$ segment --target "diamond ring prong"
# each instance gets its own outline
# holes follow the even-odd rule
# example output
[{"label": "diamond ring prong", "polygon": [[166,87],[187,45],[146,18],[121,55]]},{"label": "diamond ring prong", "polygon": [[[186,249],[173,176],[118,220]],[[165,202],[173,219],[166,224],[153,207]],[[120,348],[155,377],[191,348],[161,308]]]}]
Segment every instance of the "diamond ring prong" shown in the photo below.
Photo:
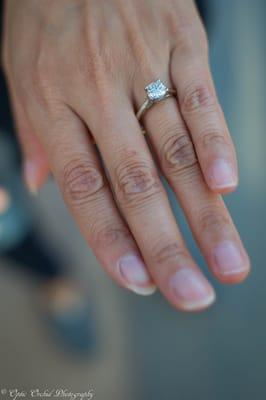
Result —
[{"label": "diamond ring prong", "polygon": [[176,96],[176,92],[174,89],[170,89],[159,79],[157,79],[145,87],[145,92],[146,90],[147,97],[145,101],[138,111],[136,117],[137,115],[137,117],[139,121],[142,117],[145,111],[152,107],[154,103],[156,103],[164,100],[171,96]]}]

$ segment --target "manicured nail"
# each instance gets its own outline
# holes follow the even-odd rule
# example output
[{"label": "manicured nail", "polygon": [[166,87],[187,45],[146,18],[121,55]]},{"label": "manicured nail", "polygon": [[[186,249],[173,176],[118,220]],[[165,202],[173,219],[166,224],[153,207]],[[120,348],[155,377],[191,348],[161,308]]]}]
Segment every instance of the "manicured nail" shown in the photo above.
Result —
[{"label": "manicured nail", "polygon": [[38,191],[37,180],[37,169],[35,163],[34,163],[31,161],[26,161],[25,165],[24,166],[24,174],[25,182],[31,194],[36,195],[37,195]]},{"label": "manicured nail", "polygon": [[212,186],[215,188],[226,188],[235,187],[237,184],[237,177],[232,165],[228,162],[227,161],[222,159],[218,159],[213,164],[211,169],[211,173],[210,177],[212,182]]},{"label": "manicured nail", "polygon": [[204,308],[212,304],[215,300],[215,293],[213,289],[205,277],[198,272],[192,269],[187,268],[183,268],[178,271],[171,279],[170,284],[176,299],[178,305],[187,311],[192,310],[190,311]]},{"label": "manicured nail", "polygon": [[214,251],[214,257],[215,257],[217,273],[224,276],[234,275],[245,272],[248,268],[248,266],[243,259],[241,252],[238,246],[233,242],[229,241],[225,241],[218,245]]},{"label": "manicured nail", "polygon": [[127,254],[121,258],[119,262],[119,266],[120,272],[123,278],[126,282],[126,287],[131,290],[138,294],[143,295],[150,295],[154,293],[156,289],[155,285],[152,282],[150,276],[147,271],[145,264],[139,256],[135,254]]}]

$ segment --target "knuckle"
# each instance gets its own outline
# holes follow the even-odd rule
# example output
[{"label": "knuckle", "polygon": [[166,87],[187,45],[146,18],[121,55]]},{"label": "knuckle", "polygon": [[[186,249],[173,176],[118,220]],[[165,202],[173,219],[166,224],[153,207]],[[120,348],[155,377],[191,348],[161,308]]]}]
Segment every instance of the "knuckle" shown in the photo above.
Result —
[{"label": "knuckle", "polygon": [[90,56],[88,58],[87,53],[80,52],[77,58],[76,63],[77,72],[81,77],[88,90],[93,90],[102,106],[109,104],[113,95],[114,87],[117,76],[117,63],[114,54],[110,49],[110,47],[104,43],[98,46],[91,43],[91,39],[89,37],[87,44],[88,52]]},{"label": "knuckle", "polygon": [[107,81],[108,81],[107,72],[110,73],[110,69],[108,72],[107,70],[105,58],[101,57],[95,50],[89,50],[90,57],[85,57],[84,53],[80,56],[78,60],[78,65],[77,65],[79,73],[83,76],[84,80],[88,80],[88,75],[90,76],[91,80],[95,85],[95,87],[99,86],[104,87]]},{"label": "knuckle", "polygon": [[178,52],[178,54],[189,55],[194,53],[195,51],[195,38],[189,25],[185,24],[187,25],[181,26],[183,25],[179,25],[175,30],[173,28],[172,30],[176,39],[175,47]]},{"label": "knuckle", "polygon": [[57,90],[57,85],[52,82],[51,75],[44,70],[40,69],[35,69],[31,77],[30,85],[32,93],[34,93],[36,97],[40,103],[52,108],[54,104],[59,97],[57,93],[58,89]]},{"label": "knuckle", "polygon": [[21,63],[20,68],[16,67],[17,73],[13,76],[17,76],[17,85],[23,98],[36,101],[42,106],[49,106],[52,110],[53,104],[59,99],[59,82],[56,63],[54,63],[54,59],[51,55],[43,54],[40,50],[40,53],[36,55],[36,60],[29,65],[28,61]]},{"label": "knuckle", "polygon": [[153,249],[152,254],[154,254],[154,259],[155,263],[160,265],[160,264],[169,262],[174,261],[176,262],[177,260],[186,256],[185,250],[184,249],[179,243],[175,242],[174,243],[160,244],[155,246],[154,251]]},{"label": "knuckle", "polygon": [[170,22],[169,24],[173,37],[175,37],[175,47],[179,54],[182,53],[191,56],[191,55],[196,56],[194,55],[202,56],[202,53],[208,51],[208,42],[206,33],[204,28],[201,23],[195,23],[195,20],[191,21],[192,20],[182,20],[177,16],[171,24],[172,17],[170,18]]},{"label": "knuckle", "polygon": [[93,77],[97,79],[100,76],[108,76],[112,75],[116,70],[115,65],[117,68],[116,62],[116,58],[114,55],[114,49],[110,47],[109,42],[110,38],[104,33],[100,32],[96,40],[94,32],[97,28],[94,21],[91,25],[87,27],[87,33],[85,38],[86,46],[88,53],[91,57],[87,57],[87,55],[82,52],[80,54],[82,61],[82,63],[85,67],[85,72],[91,73]]},{"label": "knuckle", "polygon": [[209,46],[208,38],[207,33],[202,23],[198,24],[195,30],[194,31],[194,38],[198,52],[198,55],[201,56],[208,56]]},{"label": "knuckle", "polygon": [[64,193],[71,202],[80,204],[85,203],[93,199],[93,198],[104,186],[104,179],[100,171],[87,160],[73,160],[67,164],[63,170],[62,183]]},{"label": "knuckle", "polygon": [[28,65],[28,69],[23,63],[17,65],[11,64],[8,73],[17,93],[23,98],[26,100],[34,94],[35,90],[32,77],[34,73],[33,67]]},{"label": "knuckle", "polygon": [[124,207],[134,207],[144,205],[161,191],[161,184],[157,172],[147,165],[147,162],[139,160],[135,156],[133,159],[129,157],[128,159],[122,161],[115,171],[115,179],[116,177],[115,190],[118,200]]},{"label": "knuckle", "polygon": [[219,233],[220,232],[226,228],[224,227],[228,227],[230,223],[230,218],[220,213],[215,210],[211,210],[207,209],[208,210],[202,210],[200,215],[199,218],[199,226],[201,231],[214,231]]},{"label": "knuckle", "polygon": [[224,134],[223,132],[216,130],[208,130],[201,134],[200,143],[201,144],[203,148],[209,148],[209,146],[214,147],[222,145],[226,145],[228,144]]},{"label": "knuckle", "polygon": [[197,84],[193,83],[185,89],[183,97],[180,102],[181,104],[181,108],[182,112],[186,114],[190,113],[199,112],[212,107],[216,105],[216,100],[214,95],[211,91],[206,84]]},{"label": "knuckle", "polygon": [[51,101],[56,98],[56,92],[49,82],[47,78],[43,79],[39,77],[39,75],[33,67],[29,72],[23,73],[20,76],[16,81],[16,86],[19,96],[24,99],[25,103],[26,104],[30,105],[33,101],[38,103],[41,107],[47,107]]},{"label": "knuckle", "polygon": [[40,93],[41,91],[42,83],[43,79],[39,71],[39,69],[37,63],[32,63],[32,64],[27,70],[27,64],[20,66],[20,71],[16,74],[18,78],[18,85],[20,85],[21,91],[23,93],[26,95],[27,93],[31,95],[32,94]]},{"label": "knuckle", "polygon": [[29,113],[34,111],[33,110],[33,104],[36,104],[37,101],[39,105],[43,106],[42,102],[40,99],[40,95],[39,91],[38,91],[35,83],[32,79],[27,73],[26,75],[22,76],[21,75],[22,79],[16,79],[16,77],[13,81],[14,85],[18,98],[20,98],[24,105],[25,109],[29,110]]},{"label": "knuckle", "polygon": [[110,68],[107,74],[104,61],[99,62],[99,56],[92,53],[89,60],[87,56],[84,61],[84,56],[80,57],[78,61],[78,72],[81,77],[85,87],[91,92],[93,92],[95,99],[100,105],[102,111],[102,115],[111,119],[113,112],[111,105],[113,104],[114,90],[114,84],[115,80],[110,77]]},{"label": "knuckle", "polygon": [[124,226],[119,227],[112,223],[113,224],[105,224],[105,226],[99,229],[95,229],[94,240],[96,245],[100,248],[112,246],[116,244],[116,243],[120,243],[129,239],[131,235],[128,229]]},{"label": "knuckle", "polygon": [[192,167],[197,163],[196,155],[192,141],[187,133],[181,134],[172,134],[165,142],[162,148],[161,155],[162,164],[163,168],[170,174],[174,174],[179,173]]}]

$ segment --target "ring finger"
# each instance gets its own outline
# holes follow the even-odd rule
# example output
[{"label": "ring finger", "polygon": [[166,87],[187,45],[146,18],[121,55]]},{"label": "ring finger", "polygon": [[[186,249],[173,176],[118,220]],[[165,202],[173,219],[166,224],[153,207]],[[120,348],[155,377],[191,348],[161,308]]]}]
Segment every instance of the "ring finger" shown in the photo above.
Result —
[{"label": "ring finger", "polygon": [[177,101],[173,98],[169,98],[153,106],[144,116],[143,121],[163,173],[176,194],[185,213],[195,238],[211,269],[218,279],[224,282],[233,283],[241,281],[247,274],[249,270],[249,262],[248,257],[233,223],[221,197],[211,191],[207,186],[202,174],[191,138],[179,111]]}]

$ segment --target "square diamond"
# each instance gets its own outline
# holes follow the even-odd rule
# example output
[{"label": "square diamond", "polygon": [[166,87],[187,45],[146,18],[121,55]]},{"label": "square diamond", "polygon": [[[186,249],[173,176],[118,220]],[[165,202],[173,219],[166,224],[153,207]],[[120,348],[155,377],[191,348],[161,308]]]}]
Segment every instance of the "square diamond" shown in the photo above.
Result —
[{"label": "square diamond", "polygon": [[167,93],[167,88],[162,82],[159,78],[157,81],[153,82],[146,87],[145,89],[147,93],[148,97],[151,101],[158,101],[162,100]]}]

